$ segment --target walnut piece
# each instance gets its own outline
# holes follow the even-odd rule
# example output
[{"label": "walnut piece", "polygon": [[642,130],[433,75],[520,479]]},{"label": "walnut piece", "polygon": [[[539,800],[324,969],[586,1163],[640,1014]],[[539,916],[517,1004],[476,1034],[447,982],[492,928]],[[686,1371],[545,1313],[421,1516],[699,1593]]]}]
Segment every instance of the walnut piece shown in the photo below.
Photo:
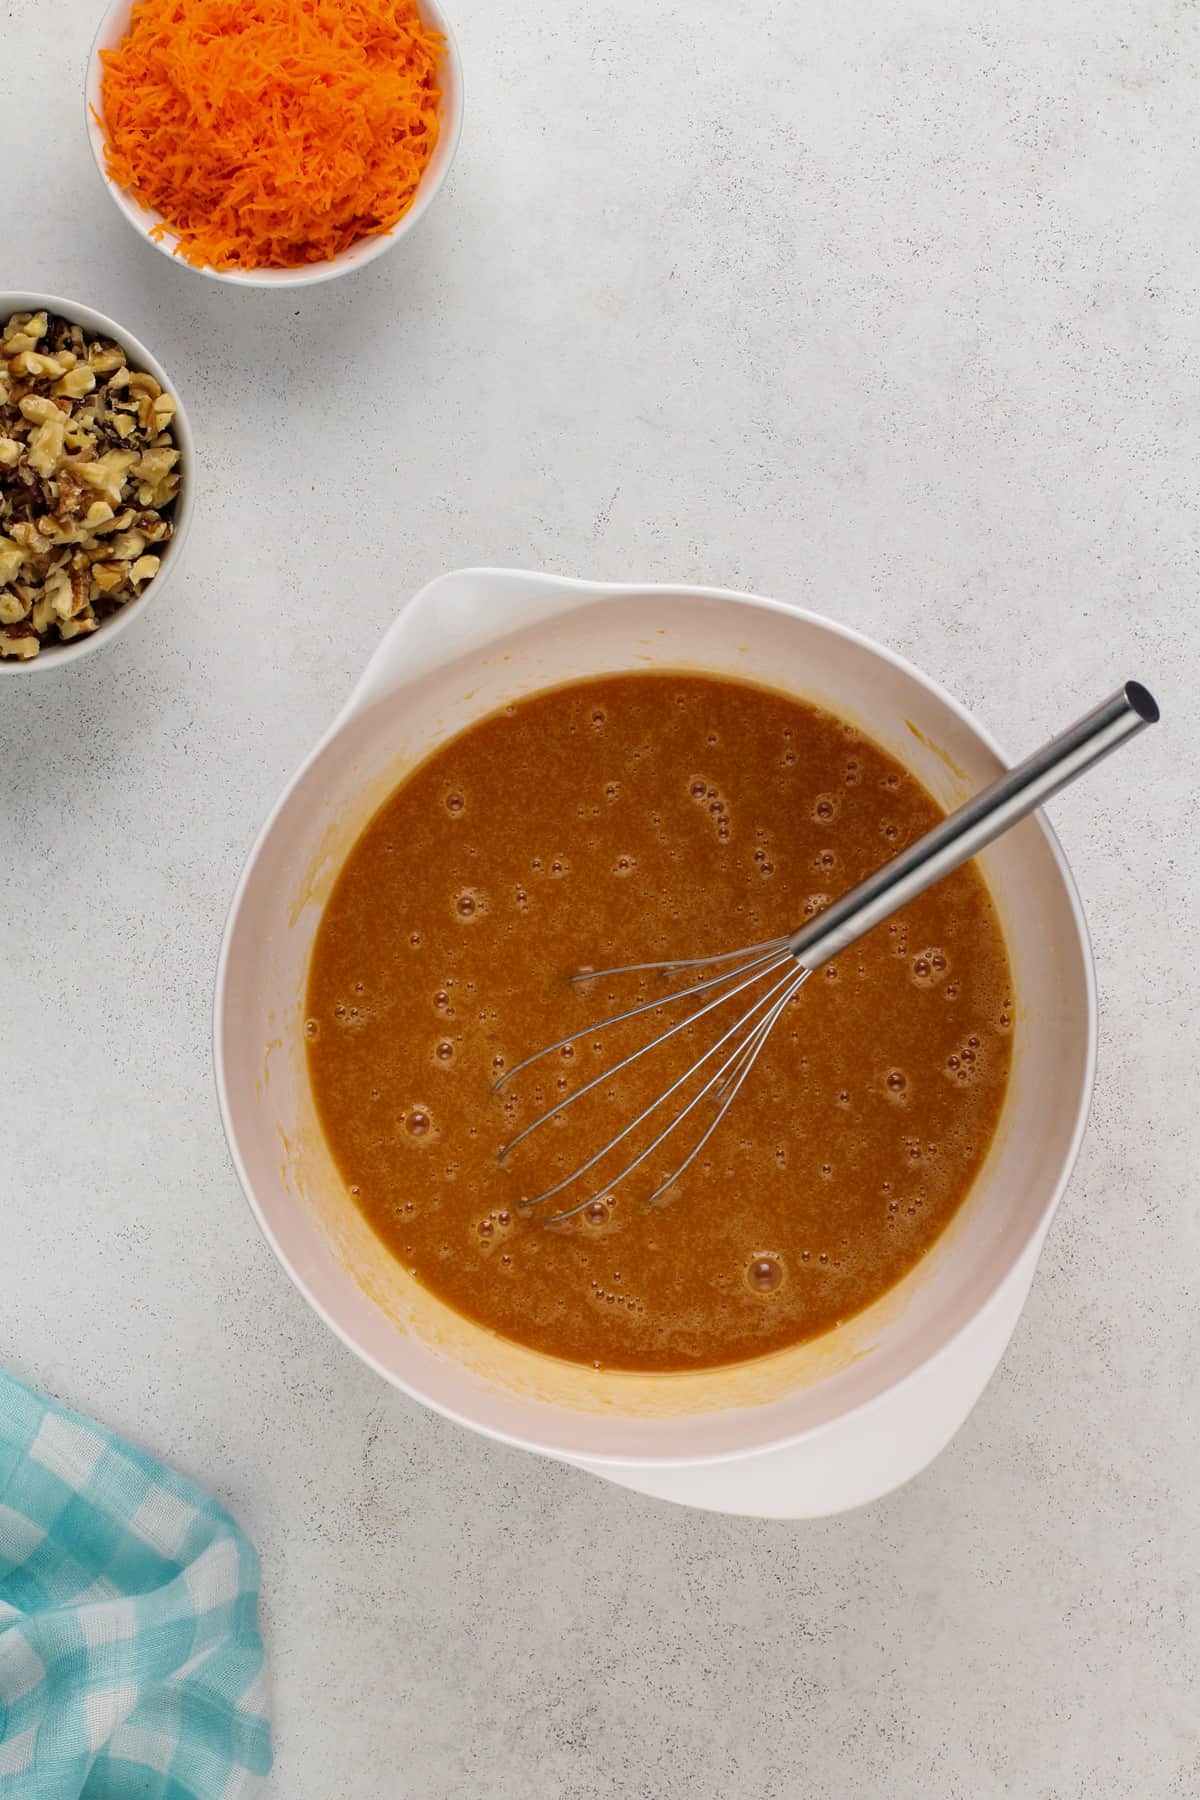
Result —
[{"label": "walnut piece", "polygon": [[0,329],[0,657],[30,659],[47,644],[90,634],[123,605],[142,594],[161,568],[160,552],[173,533],[172,509],[180,488],[179,451],[171,431],[177,404],[150,373],[130,368],[122,347],[106,339],[90,337],[69,321],[43,312],[14,314]]}]

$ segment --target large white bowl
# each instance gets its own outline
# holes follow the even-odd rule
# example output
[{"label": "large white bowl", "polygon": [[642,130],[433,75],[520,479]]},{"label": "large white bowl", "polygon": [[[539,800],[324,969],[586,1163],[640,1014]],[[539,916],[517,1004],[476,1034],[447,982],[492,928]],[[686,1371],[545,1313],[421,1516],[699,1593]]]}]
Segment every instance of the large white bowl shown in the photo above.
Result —
[{"label": "large white bowl", "polygon": [[196,485],[194,443],[185,406],[176,383],[149,350],[125,328],[94,309],[73,300],[45,294],[13,291],[0,293],[0,327],[14,313],[46,310],[81,326],[88,334],[110,338],[122,346],[132,367],[151,374],[177,402],[172,431],[180,451],[181,486],[171,515],[175,530],[161,551],[161,568],[139,596],[118,609],[91,634],[61,643],[49,643],[32,659],[0,657],[0,677],[52,674],[110,646],[141,617],[162,592],[178,567],[194,511]]},{"label": "large white bowl", "polygon": [[309,955],[324,903],[351,844],[404,772],[448,737],[517,695],[586,674],[676,667],[738,674],[810,699],[857,723],[951,807],[1005,766],[990,738],[948,695],[897,656],[830,621],[773,601],[711,589],[595,585],[509,571],[469,570],[434,581],[401,612],[341,714],[289,785],[259,837],[238,885],[221,950],[215,1008],[215,1055],[220,1104],[234,1160],[252,1208],[281,1262],[317,1311],[362,1358],[395,1385],[476,1430],[580,1464],[632,1487],[723,1510],[793,1516],[835,1511],[882,1493],[924,1466],[960,1424],[995,1367],[1027,1291],[1042,1238],[1077,1155],[1093,1078],[1096,1015],[1092,968],[1079,902],[1054,836],[1039,816],[1022,823],[981,859],[1008,938],[1017,1004],[1013,1074],[999,1129],[977,1183],[948,1230],[912,1273],[874,1306],[817,1342],[722,1371],[652,1376],[581,1369],[509,1344],[441,1305],[390,1257],[346,1196],[316,1122],[306,1072],[302,1017]]},{"label": "large white bowl", "polygon": [[101,51],[116,48],[128,30],[134,0],[113,0],[102,18],[90,52],[85,81],[85,127],[100,177],[115,205],[136,231],[182,268],[216,281],[248,287],[293,288],[321,283],[361,267],[381,256],[412,230],[432,205],[450,170],[461,135],[463,112],[463,70],[454,34],[438,0],[419,0],[424,23],[444,36],[448,50],[443,70],[439,137],[410,208],[389,232],[363,237],[329,261],[294,268],[220,271],[206,266],[198,268],[175,254],[173,237],[158,238],[151,235],[163,217],[145,206],[109,176],[104,153]]}]

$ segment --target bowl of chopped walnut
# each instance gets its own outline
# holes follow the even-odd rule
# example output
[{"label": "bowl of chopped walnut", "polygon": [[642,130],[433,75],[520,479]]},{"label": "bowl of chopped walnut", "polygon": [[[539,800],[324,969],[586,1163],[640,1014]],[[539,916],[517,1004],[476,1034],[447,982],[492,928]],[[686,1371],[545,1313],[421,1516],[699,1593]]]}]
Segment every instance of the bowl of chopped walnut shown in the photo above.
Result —
[{"label": "bowl of chopped walnut", "polygon": [[0,293],[0,675],[57,670],[112,641],[142,613],[178,563],[192,508],[192,441],[183,409],[163,369],[139,342],[106,316],[72,301],[29,293]]}]

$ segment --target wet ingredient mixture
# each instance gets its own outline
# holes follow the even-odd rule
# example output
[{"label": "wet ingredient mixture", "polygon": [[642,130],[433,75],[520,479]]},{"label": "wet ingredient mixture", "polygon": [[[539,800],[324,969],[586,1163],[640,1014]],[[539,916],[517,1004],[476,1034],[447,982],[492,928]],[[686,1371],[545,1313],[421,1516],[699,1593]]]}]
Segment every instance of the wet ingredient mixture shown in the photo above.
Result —
[{"label": "wet ingredient mixture", "polygon": [[1004,939],[983,879],[969,864],[812,978],[786,1011],[735,1106],[686,1175],[651,1209],[644,1198],[685,1150],[668,1146],[609,1198],[602,1185],[639,1144],[621,1147],[585,1213],[550,1229],[517,1206],[587,1156],[711,1041],[710,1021],[598,1089],[498,1165],[497,1150],[523,1124],[669,1020],[617,1028],[554,1055],[494,1096],[495,1078],[536,1048],[654,993],[647,976],[567,987],[563,977],[581,967],[724,950],[790,931],[936,822],[942,810],[900,764],[836,717],[759,686],[702,676],[650,673],[591,680],[530,696],[485,719],[434,753],[385,803],[354,846],[326,907],[311,959],[306,1026],[311,1080],[324,1132],[355,1202],[396,1257],[441,1299],[486,1327],[538,1350],[595,1367],[679,1371],[742,1361],[815,1337],[855,1314],[895,1284],[937,1239],[968,1192],[1000,1117],[1010,1064],[1014,1004]]}]

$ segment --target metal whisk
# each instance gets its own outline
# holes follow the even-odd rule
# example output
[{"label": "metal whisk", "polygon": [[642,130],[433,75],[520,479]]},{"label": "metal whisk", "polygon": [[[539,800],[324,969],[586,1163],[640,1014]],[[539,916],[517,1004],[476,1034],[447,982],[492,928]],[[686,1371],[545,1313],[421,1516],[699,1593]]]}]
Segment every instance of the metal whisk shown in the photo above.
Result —
[{"label": "metal whisk", "polygon": [[[564,1097],[519,1131],[500,1151],[501,1161],[534,1132],[599,1086],[739,997],[747,996],[741,1012],[700,1056],[633,1118],[555,1184],[517,1203],[525,1211],[554,1199],[592,1172],[624,1141],[679,1097],[651,1141],[614,1174],[586,1187],[584,1198],[546,1218],[551,1225],[571,1218],[627,1180],[707,1099],[716,1109],[685,1157],[648,1197],[652,1202],[674,1184],[702,1151],[734,1102],[785,1008],[812,973],[965,862],[1160,716],[1157,704],[1146,688],[1131,680],[1112,697],[969,801],[794,933],[741,949],[693,959],[638,963],[572,975],[574,983],[628,975],[712,968],[719,972],[595,1022],[542,1048],[507,1071],[493,1086],[497,1092],[542,1058],[582,1039],[665,1006],[699,1001],[679,1020]],[[703,1076],[702,1084],[686,1099],[684,1091]]]}]

